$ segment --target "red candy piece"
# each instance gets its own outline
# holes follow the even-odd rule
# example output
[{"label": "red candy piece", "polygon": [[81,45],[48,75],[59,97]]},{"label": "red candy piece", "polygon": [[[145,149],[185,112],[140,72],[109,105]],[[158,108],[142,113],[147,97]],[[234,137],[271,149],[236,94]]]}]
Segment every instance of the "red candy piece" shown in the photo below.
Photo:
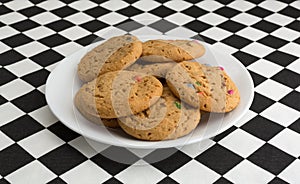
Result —
[{"label": "red candy piece", "polygon": [[141,77],[137,75],[136,77],[135,75],[133,79],[137,82],[141,82],[142,80],[142,78]]},{"label": "red candy piece", "polygon": [[219,67],[223,72],[224,68],[223,67],[219,66]]}]

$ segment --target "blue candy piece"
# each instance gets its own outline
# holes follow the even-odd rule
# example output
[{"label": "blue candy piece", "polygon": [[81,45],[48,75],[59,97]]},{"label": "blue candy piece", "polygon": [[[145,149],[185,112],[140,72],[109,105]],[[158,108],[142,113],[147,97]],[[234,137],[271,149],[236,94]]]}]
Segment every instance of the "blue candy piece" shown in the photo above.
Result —
[{"label": "blue candy piece", "polygon": [[194,84],[189,83],[185,85],[187,86],[187,87],[195,89],[193,85]]}]

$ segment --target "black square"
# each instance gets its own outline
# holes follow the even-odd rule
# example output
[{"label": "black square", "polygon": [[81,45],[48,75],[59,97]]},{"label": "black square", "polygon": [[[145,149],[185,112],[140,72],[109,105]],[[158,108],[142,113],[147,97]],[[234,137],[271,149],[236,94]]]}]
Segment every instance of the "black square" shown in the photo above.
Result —
[{"label": "black square", "polygon": [[78,43],[83,46],[86,46],[90,44],[96,42],[94,41],[98,41],[99,37],[93,34],[91,34],[89,35],[74,41],[77,43]]},{"label": "black square", "polygon": [[265,20],[262,20],[251,26],[252,27],[253,27],[257,29],[265,32],[270,33],[274,31],[279,28],[280,28],[280,26],[276,24],[269,22]]},{"label": "black square", "polygon": [[277,134],[284,129],[284,127],[278,124],[259,115],[258,115],[252,119],[240,128],[251,134],[265,141],[267,141],[274,137]]},{"label": "black square", "polygon": [[55,34],[44,38],[38,41],[40,42],[47,46],[52,48],[53,47],[64,44],[70,42],[70,40],[58,34]]},{"label": "black square", "polygon": [[155,10],[152,10],[148,13],[151,13],[159,17],[162,17],[163,18],[175,13],[176,13],[175,11],[167,7],[162,5],[163,6],[158,6],[160,7],[153,9]]},{"label": "black square", "polygon": [[229,20],[225,22],[222,22],[224,23],[218,25],[217,27],[219,27],[233,33],[237,32],[248,26],[246,26],[240,23],[230,20]]},{"label": "black square", "polygon": [[20,78],[22,79],[33,86],[37,88],[38,87],[45,84],[48,76],[51,73],[48,70],[42,69],[40,70],[39,70],[29,74],[22,77]]},{"label": "black square", "polygon": [[1,94],[0,97],[0,106],[9,101],[6,99],[5,99]]},{"label": "black square", "polygon": [[9,13],[14,11],[10,9],[3,5],[0,5],[0,15],[3,15]]},{"label": "black square", "polygon": [[46,25],[45,26],[57,32],[59,32],[63,30],[67,29],[73,26],[74,26],[76,25],[68,21],[61,19],[63,20],[60,20],[50,23]]},{"label": "black square", "polygon": [[3,179],[0,179],[0,184],[10,184],[5,178],[1,178]]},{"label": "black square", "polygon": [[163,33],[167,32],[177,27],[178,27],[178,26],[170,22],[163,19],[162,19],[158,21],[149,25],[149,27],[154,28],[154,29],[159,31]]},{"label": "black square", "polygon": [[124,184],[122,182],[113,177],[112,177],[109,179],[102,183],[105,184]]},{"label": "black square", "polygon": [[13,0],[1,0],[0,2],[4,4],[5,3],[12,1]]},{"label": "black square", "polygon": [[194,20],[184,25],[183,27],[187,27],[187,28],[192,30],[193,31],[197,32],[195,33],[200,33],[212,27],[214,27],[210,25],[201,21],[197,20]]},{"label": "black square", "polygon": [[67,184],[65,181],[58,177],[54,179],[47,183],[48,184]]},{"label": "black square", "polygon": [[18,52],[12,49],[0,54],[1,61],[1,65],[3,66],[15,63],[23,59],[25,59],[25,56],[22,55]]},{"label": "black square", "polygon": [[21,34],[14,35],[14,36],[3,39],[2,42],[9,46],[13,48],[16,47],[26,44],[34,40],[25,35],[20,33]]},{"label": "black square", "polygon": [[251,104],[250,110],[255,111],[253,112],[259,113],[261,112],[272,105],[272,104],[276,102],[275,101],[256,92],[255,91],[254,99],[252,105]]},{"label": "black square", "polygon": [[127,7],[117,11],[119,13],[123,15],[128,17],[132,17],[134,16],[142,13],[142,11],[132,6],[129,6]]},{"label": "black square", "polygon": [[295,40],[293,42],[300,44],[300,37]]},{"label": "black square", "polygon": [[300,105],[299,101],[300,97],[300,93],[296,91],[293,91],[291,92],[280,100],[280,102],[299,111],[300,111]]},{"label": "black square", "polygon": [[163,178],[162,180],[157,183],[158,184],[180,184],[171,178],[167,176],[168,177]]},{"label": "black square", "polygon": [[268,16],[274,12],[272,12],[270,11],[265,9],[258,6],[255,6],[255,7],[247,11],[248,14],[249,12],[249,14],[263,18],[267,16]]},{"label": "black square", "polygon": [[52,13],[62,18],[63,18],[76,13],[77,11],[78,13],[78,11],[68,6],[64,6],[64,7],[59,8],[51,11]]},{"label": "black square", "polygon": [[222,42],[233,47],[237,49],[240,49],[246,46],[252,42],[252,41],[246,38],[244,38],[240,36],[236,35],[231,35],[233,36],[228,37],[221,41]]},{"label": "black square", "polygon": [[133,30],[135,30],[139,28],[143,27],[143,25],[137,22],[130,19],[128,19],[124,21],[114,26],[116,26],[116,27],[125,31],[129,32]]},{"label": "black square", "polygon": [[80,25],[82,27],[90,31],[91,32],[95,32],[100,30],[109,26],[109,25],[103,22],[97,20],[94,20],[90,21]]},{"label": "black square", "polygon": [[17,78],[17,76],[16,76],[9,71],[4,68],[0,68],[0,85],[3,85]]},{"label": "black square", "polygon": [[266,80],[268,79],[264,77],[263,76],[249,70],[247,71],[249,72],[254,83],[255,88],[257,86]]},{"label": "black square", "polygon": [[12,139],[17,142],[18,141],[41,130],[45,128],[44,127],[28,115],[24,115],[9,123],[4,125],[5,126],[0,127],[0,130],[10,137]]},{"label": "black square", "polygon": [[289,128],[296,132],[300,134],[300,118],[298,119],[294,122],[287,128]]},{"label": "black square", "polygon": [[229,18],[231,18],[235,16],[240,13],[241,13],[241,12],[232,8],[225,6],[221,8],[220,8],[213,12],[215,12],[215,13],[223,16]]},{"label": "black square", "polygon": [[258,60],[259,60],[259,58],[250,54],[246,53],[242,51],[237,51],[236,53],[232,54],[232,55],[240,61],[244,66],[248,66]]},{"label": "black square", "polygon": [[32,6],[27,8],[26,8],[19,11],[19,12],[27,17],[31,17],[43,12],[47,11],[37,6]]},{"label": "black square", "polygon": [[34,56],[30,57],[30,59],[42,66],[45,67],[49,65],[53,64],[63,59],[65,57],[60,54],[52,50],[47,50],[45,51],[40,53]]},{"label": "black square", "polygon": [[83,13],[85,13],[95,18],[97,18],[108,13],[112,11],[110,11],[102,7],[98,6],[93,8],[83,11],[85,12]]},{"label": "black square", "polygon": [[218,144],[215,144],[215,145],[211,147],[207,150],[201,154],[194,159],[205,165],[211,169],[222,175],[224,174],[237,165],[243,160],[243,158],[233,152],[222,146]]},{"label": "black square", "polygon": [[[191,159],[189,156],[178,150],[174,148],[168,148],[164,149],[158,149],[152,152],[145,157],[143,159],[158,169],[162,172],[168,175],[170,174],[190,161]],[[163,156],[168,156],[166,155],[170,155],[170,156],[162,160],[158,161],[157,160]]]},{"label": "black square", "polygon": [[13,24],[10,26],[21,32],[23,32],[37,27],[41,25],[29,19],[27,19]]},{"label": "black square", "polygon": [[264,145],[247,158],[249,160],[260,167],[274,174],[274,175],[278,175],[278,174],[295,160],[295,158],[288,154],[271,145],[267,143]]},{"label": "black square", "polygon": [[[66,4],[70,4],[74,2],[74,0],[73,0],[60,0]],[[77,0],[75,0],[75,1],[79,1]]]},{"label": "black square", "polygon": [[266,59],[280,65],[285,67],[286,66],[288,65],[297,59],[298,59],[298,57],[291,55],[277,50],[273,52],[264,57],[264,59]]},{"label": "black square", "polygon": [[223,177],[219,178],[216,182],[215,180],[214,184],[232,184],[232,182],[231,182],[225,178]]},{"label": "black square", "polygon": [[225,131],[219,134],[214,137],[213,138],[214,141],[217,142],[221,140],[228,135],[237,129],[237,127],[233,126],[231,127]]},{"label": "black square", "polygon": [[300,84],[300,74],[294,72],[290,70],[285,68],[279,72],[270,79],[272,79],[283,84],[288,86],[294,89],[298,87]]},{"label": "black square", "polygon": [[257,41],[258,42],[273,48],[276,49],[277,49],[283,46],[289,42],[287,41],[282,39],[271,35],[267,35],[267,36]]},{"label": "black square", "polygon": [[225,5],[226,5],[232,2],[231,0],[217,0],[217,2],[219,2]]},{"label": "black square", "polygon": [[187,9],[186,9],[183,11],[181,12],[192,17],[197,18],[208,13],[209,12],[205,10],[198,7],[194,5],[192,6]]},{"label": "black square", "polygon": [[30,2],[32,2],[34,4],[38,4],[42,2],[44,2],[44,0],[30,0]]},{"label": "black square", "polygon": [[19,108],[25,112],[28,113],[46,105],[47,104],[45,98],[44,94],[43,94],[37,90],[34,90],[22,96],[17,98],[12,101],[11,102]]},{"label": "black square", "polygon": [[206,43],[208,43],[212,45],[213,44],[217,42],[217,41],[212,39],[212,38],[207,37],[200,34],[196,35],[191,38],[198,40],[203,41]]},{"label": "black square", "polygon": [[60,175],[69,170],[73,168],[87,160],[87,158],[78,151],[71,146],[67,144],[64,144],[39,158],[38,160],[42,163],[53,172],[58,175]]},{"label": "black square", "polygon": [[48,126],[48,130],[49,130],[57,136],[66,142],[68,142],[78,137],[80,137],[78,136],[80,135],[75,132],[71,130],[64,125],[60,122],[58,122],[54,124],[49,127]]},{"label": "black square", "polygon": [[300,21],[298,20],[296,20],[292,22],[285,27],[287,27],[293,30],[300,32]]},{"label": "black square", "polygon": [[102,155],[110,159],[118,162],[123,163],[127,165],[131,165],[138,161],[140,158],[133,153],[127,149],[123,147],[112,146],[108,147],[108,148],[101,152],[101,156]]},{"label": "black square", "polygon": [[14,144],[0,151],[0,174],[4,177],[14,171],[29,163],[35,159],[21,147],[17,144]]},{"label": "black square", "polygon": [[295,18],[299,18],[300,17],[300,13],[299,9],[289,6],[287,6],[287,7],[278,12],[279,13],[280,13],[287,16]]},{"label": "black square", "polygon": [[110,159],[105,156],[104,156],[100,153],[89,159],[98,165],[100,167],[109,173],[109,174],[114,175],[115,175],[122,171],[128,167],[130,166],[127,164],[122,163],[118,162],[115,161]]},{"label": "black square", "polygon": [[0,27],[6,26],[7,25],[1,22],[0,23]]},{"label": "black square", "polygon": [[288,184],[288,183],[281,179],[277,177],[275,177],[275,178],[271,180],[268,184]]}]

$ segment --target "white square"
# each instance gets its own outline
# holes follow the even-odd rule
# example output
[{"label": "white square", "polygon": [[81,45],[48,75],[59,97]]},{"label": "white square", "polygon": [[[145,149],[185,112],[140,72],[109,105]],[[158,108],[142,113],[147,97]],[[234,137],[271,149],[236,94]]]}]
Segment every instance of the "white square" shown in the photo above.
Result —
[{"label": "white square", "polygon": [[238,154],[244,158],[246,158],[263,145],[266,142],[259,139],[240,129],[237,129],[228,135],[220,141],[219,140],[219,144]]},{"label": "white square", "polygon": [[286,95],[292,91],[292,89],[288,87],[270,79],[268,79],[262,83],[255,88],[255,91],[263,95],[276,101],[278,101]]},{"label": "white square", "polygon": [[17,51],[21,54],[27,57],[30,57],[37,54],[42,52],[50,48],[36,41],[32,41],[34,42],[31,42],[27,44],[17,47],[14,49]]},{"label": "white square", "polygon": [[157,16],[150,13],[144,12],[146,13],[143,13],[136,15],[130,18],[133,20],[144,25],[149,25],[155,22],[156,22],[161,19],[161,18]]},{"label": "white square", "polygon": [[253,110],[248,110],[244,116],[235,124],[235,126],[240,127],[242,126],[249,121],[254,118],[254,117],[258,115],[258,114],[252,111]]},{"label": "white square", "polygon": [[76,27],[72,27],[62,31],[58,34],[60,34],[65,37],[71,40],[76,40],[80,38],[82,38],[90,34],[90,32],[86,30],[85,29],[78,26],[74,26]]},{"label": "white square", "polygon": [[167,20],[170,22],[171,22],[177,25],[183,25],[195,19],[189,16],[178,12],[178,13],[173,14],[165,18]]},{"label": "white square", "polygon": [[[115,176],[117,179],[124,183],[137,184],[141,184],[141,183],[145,184],[149,183],[156,183],[166,176],[165,175],[165,174],[160,171],[149,164],[141,160],[139,163],[132,165]],[[132,177],[134,176],[139,176],[137,177]]]},{"label": "white square", "polygon": [[300,1],[295,1],[291,3],[290,6],[300,9]]},{"label": "white square", "polygon": [[57,9],[61,7],[65,6],[65,4],[58,0],[53,0],[49,1],[45,1],[41,3],[40,2],[37,6],[45,9],[49,11],[54,10],[52,9]]},{"label": "white square", "polygon": [[289,43],[285,45],[279,49],[278,50],[282,51],[295,56],[300,57],[300,45],[292,42]]},{"label": "white square", "polygon": [[286,7],[288,5],[285,3],[283,3],[279,1],[267,0],[269,1],[264,1],[258,5],[261,7],[274,12],[277,12]]},{"label": "white square", "polygon": [[21,146],[28,152],[33,156],[36,158],[38,158],[48,152],[49,152],[54,149],[65,143],[64,141],[63,141],[55,135],[48,130],[46,129],[43,130],[38,132],[18,142],[19,145]]},{"label": "white square", "polygon": [[243,161],[224,175],[224,177],[234,183],[252,184],[257,183],[267,183],[272,180],[275,176],[274,175],[259,167],[247,160],[243,160]]},{"label": "white square", "polygon": [[176,11],[181,11],[186,9],[190,7],[191,5],[192,7],[192,4],[188,2],[182,1],[169,1],[165,3],[164,2],[164,6],[165,6]]},{"label": "white square", "polygon": [[300,86],[298,86],[295,90],[299,92],[300,92]]},{"label": "white square", "polygon": [[251,27],[247,27],[237,32],[236,34],[245,38],[247,38],[253,41],[256,41],[268,35],[268,34],[264,32],[254,28]]},{"label": "white square", "polygon": [[5,4],[5,6],[6,6],[11,9],[16,11],[19,10],[27,8],[34,5],[34,4],[27,0],[28,1],[24,0],[26,1],[11,1]]},{"label": "white square", "polygon": [[295,121],[300,117],[300,112],[289,107],[285,105],[278,102],[275,103],[259,114],[266,118],[271,120],[286,127],[287,127]]},{"label": "white square", "polygon": [[127,17],[118,13],[114,12],[109,12],[111,13],[105,14],[105,15],[98,18],[97,19],[110,25],[114,25],[119,23],[127,19]]},{"label": "white square", "polygon": [[271,33],[271,35],[284,39],[288,41],[292,41],[298,38],[299,36],[299,32],[285,27],[280,27],[280,28]]},{"label": "white square", "polygon": [[165,33],[167,35],[173,36],[184,37],[192,37],[196,35],[197,35],[197,33],[193,31],[191,31],[191,30],[184,27],[177,27]]},{"label": "white square", "polygon": [[130,33],[134,35],[162,35],[162,33],[150,27],[141,27],[141,28],[131,31]]},{"label": "white square", "polygon": [[241,13],[232,18],[232,20],[233,20],[242,24],[247,25],[249,26],[254,24],[260,21],[262,19],[255,16],[251,15],[247,13]]},{"label": "white square", "polygon": [[261,59],[254,63],[253,63],[247,67],[248,69],[265,77],[269,78],[281,71],[281,70],[285,68],[272,62],[268,61],[264,59]]},{"label": "white square", "polygon": [[[73,23],[74,24],[80,25],[81,24],[85,23],[89,21],[94,20],[94,18],[82,12],[78,12],[78,13],[73,14],[65,18],[65,20],[67,20]],[[79,2],[83,2],[81,1],[76,1]]]},{"label": "white square", "polygon": [[245,1],[234,1],[226,6],[230,7],[236,9],[236,10],[245,11],[252,9],[254,6],[255,8],[255,5],[249,2]]},{"label": "white square", "polygon": [[0,132],[0,141],[1,139],[0,144],[0,150],[2,150],[11,145],[15,142],[7,136],[1,131]]},{"label": "white square", "polygon": [[19,33],[18,31],[9,26],[4,26],[0,28],[0,32],[1,32],[0,36],[0,40],[11,36],[15,35]]},{"label": "white square", "polygon": [[60,20],[60,18],[52,13],[50,12],[45,12],[38,14],[30,18],[31,19],[36,22],[42,25],[45,25],[49,23],[54,22],[58,20]]},{"label": "white square", "polygon": [[8,46],[2,42],[0,42],[0,54],[1,54],[11,49],[12,48]]},{"label": "white square", "polygon": [[88,160],[70,170],[60,176],[62,179],[68,183],[77,184],[89,183],[90,184],[97,184],[102,183],[107,180],[112,176],[100,167],[93,163],[92,161]]},{"label": "white square", "polygon": [[279,25],[284,26],[292,22],[293,20],[294,22],[294,19],[284,15],[277,13],[273,13],[275,14],[272,14],[264,18],[264,19],[268,21]]},{"label": "white square", "polygon": [[295,161],[291,163],[288,167],[279,174],[279,177],[286,181],[290,183],[299,183],[300,179],[299,171],[300,169],[300,160],[298,159],[295,160]]},{"label": "white square", "polygon": [[24,81],[18,78],[18,79],[12,81],[6,84],[1,86],[0,89],[0,94],[5,98],[8,100],[12,100],[21,96],[33,90],[35,88],[31,86],[31,85]]},{"label": "white square", "polygon": [[177,147],[177,149],[183,152],[192,158],[194,158],[208,149],[214,145],[215,145],[215,142],[210,139],[206,139],[206,140],[201,141],[197,143],[186,145],[185,145],[182,147]]},{"label": "white square", "polygon": [[41,26],[33,29],[31,29],[29,30],[24,32],[24,34],[31,38],[35,40],[38,40],[45,37],[49,36],[56,33],[52,30],[46,27],[42,26]]},{"label": "white square", "polygon": [[220,8],[221,7],[222,7],[224,6],[216,1],[212,1],[208,0],[209,1],[202,1],[196,4],[195,5],[202,9],[209,11],[214,11]]},{"label": "white square", "polygon": [[77,10],[82,11],[93,8],[94,7],[99,6],[95,3],[90,1],[76,1],[68,5],[69,6]]},{"label": "white square", "polygon": [[7,69],[15,75],[19,77],[21,77],[25,75],[36,71],[42,69],[42,67],[31,60],[29,59],[25,59],[19,62],[14,63],[10,65],[4,67]]},{"label": "white square", "polygon": [[221,42],[216,42],[218,43],[213,44],[213,47],[214,49],[222,51],[223,53],[232,54],[238,51],[239,50],[235,48]]},{"label": "white square", "polygon": [[128,6],[129,4],[123,1],[119,1],[113,0],[115,1],[108,1],[106,2],[101,4],[101,7],[103,7],[112,11],[116,11],[120,9],[122,9]]},{"label": "white square", "polygon": [[82,48],[82,46],[74,42],[70,42],[62,45],[60,45],[52,49],[59,53],[63,55],[64,56],[66,56],[70,55],[75,52]]},{"label": "white square", "polygon": [[225,20],[229,20],[225,18],[224,17],[214,13],[208,13],[204,15],[199,17],[200,18],[196,18],[201,21],[215,26],[221,24],[221,23],[227,21]]},{"label": "white square", "polygon": [[211,38],[218,41],[222,40],[232,35],[232,33],[223,29],[217,27],[213,27],[211,28],[206,30],[202,32],[201,31],[201,35]]},{"label": "white square", "polygon": [[9,175],[5,177],[8,181],[15,184],[34,183],[46,183],[50,181],[56,177],[57,176],[53,173],[51,171],[38,161],[36,160],[34,160],[34,161],[15,171]]},{"label": "white square", "polygon": [[156,8],[161,5],[161,4],[155,1],[143,0],[139,0],[141,1],[138,1],[132,4],[132,6],[137,8],[143,11],[149,11]]},{"label": "white square", "polygon": [[48,127],[58,121],[58,120],[53,114],[49,108],[48,106],[43,106],[45,107],[42,107],[36,110],[29,113],[30,116],[41,124],[45,127]]},{"label": "white square", "polygon": [[108,39],[114,36],[119,36],[127,33],[127,32],[118,28],[111,26],[109,27],[107,27],[96,32],[94,34],[102,38],[107,39]]},{"label": "white square", "polygon": [[245,47],[241,49],[241,50],[245,52],[261,58],[262,58],[267,55],[270,54],[270,53],[275,51],[275,49],[269,47],[259,43],[255,42],[251,43]]},{"label": "white square", "polygon": [[8,123],[9,122],[14,120],[25,114],[25,113],[11,103],[9,102],[6,103],[0,106],[0,117],[1,121],[0,122],[0,126],[2,126]]},{"label": "white square", "polygon": [[45,85],[42,85],[38,87],[37,90],[38,90],[42,93],[45,94]]},{"label": "white square", "polygon": [[172,178],[173,179],[179,183],[199,184],[200,182],[204,184],[208,183],[212,183],[216,181],[220,176],[219,174],[200,163],[194,160],[191,160],[191,161],[184,165],[180,168],[175,171],[170,175]]},{"label": "white square", "polygon": [[299,74],[300,74],[300,59],[298,59],[296,60],[287,66],[286,68],[295,72]]},{"label": "white square", "polygon": [[109,147],[109,145],[94,141],[89,139],[82,136],[79,137],[69,142],[69,144],[75,148],[88,158],[90,158],[104,150]]},{"label": "white square", "polygon": [[48,65],[45,69],[51,72],[53,71],[58,64],[60,62],[55,62],[57,63],[54,63],[50,65]]},{"label": "white square", "polygon": [[300,138],[300,134],[299,134],[292,130],[288,129],[285,129],[282,131],[270,140],[269,143],[286,152],[295,157],[299,157],[300,155],[300,146],[299,142]]},{"label": "white square", "polygon": [[19,22],[26,19],[26,16],[23,15],[17,12],[11,12],[0,16],[0,19],[2,23],[9,25],[14,23]]}]

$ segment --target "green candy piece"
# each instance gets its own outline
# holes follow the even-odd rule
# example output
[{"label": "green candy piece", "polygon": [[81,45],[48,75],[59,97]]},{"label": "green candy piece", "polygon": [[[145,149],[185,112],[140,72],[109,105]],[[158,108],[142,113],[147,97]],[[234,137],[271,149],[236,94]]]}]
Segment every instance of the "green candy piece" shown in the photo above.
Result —
[{"label": "green candy piece", "polygon": [[180,109],[181,109],[181,104],[179,102],[175,101],[174,103],[177,108]]},{"label": "green candy piece", "polygon": [[198,81],[194,82],[197,84],[195,85],[201,86],[201,83]]}]

